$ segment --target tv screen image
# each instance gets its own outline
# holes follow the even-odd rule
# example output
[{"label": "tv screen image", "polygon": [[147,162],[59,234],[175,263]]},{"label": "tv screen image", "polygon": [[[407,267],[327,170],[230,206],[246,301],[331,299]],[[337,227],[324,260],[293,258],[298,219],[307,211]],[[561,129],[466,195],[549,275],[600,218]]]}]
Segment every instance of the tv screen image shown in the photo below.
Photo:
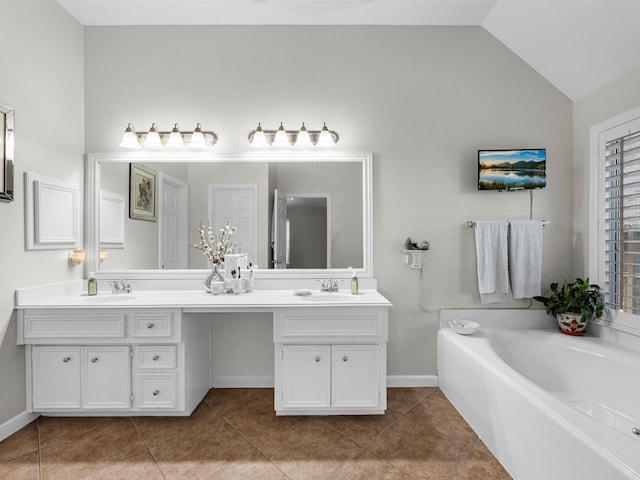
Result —
[{"label": "tv screen image", "polygon": [[544,188],[546,184],[546,149],[507,149],[503,150],[478,150],[478,190],[511,190]]}]

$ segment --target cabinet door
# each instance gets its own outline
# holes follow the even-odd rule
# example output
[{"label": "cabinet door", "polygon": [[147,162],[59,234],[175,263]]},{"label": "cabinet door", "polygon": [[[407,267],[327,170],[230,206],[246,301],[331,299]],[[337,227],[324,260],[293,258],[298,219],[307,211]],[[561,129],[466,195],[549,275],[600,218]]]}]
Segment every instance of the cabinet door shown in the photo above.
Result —
[{"label": "cabinet door", "polygon": [[62,347],[34,346],[32,350],[33,394],[33,411],[42,411],[60,409],[76,409],[81,407],[80,379],[81,359],[79,347]]},{"label": "cabinet door", "polygon": [[282,407],[287,408],[302,408],[329,407],[330,403],[331,347],[327,345],[283,345],[282,350]]},{"label": "cabinet door", "polygon": [[332,385],[332,407],[377,407],[380,402],[380,358],[381,354],[379,345],[334,345],[332,349],[333,364]]},{"label": "cabinet door", "polygon": [[82,354],[83,367],[82,372],[82,388],[83,408],[92,409],[125,409],[131,407],[131,363],[129,346],[101,346],[97,347],[82,347]]}]

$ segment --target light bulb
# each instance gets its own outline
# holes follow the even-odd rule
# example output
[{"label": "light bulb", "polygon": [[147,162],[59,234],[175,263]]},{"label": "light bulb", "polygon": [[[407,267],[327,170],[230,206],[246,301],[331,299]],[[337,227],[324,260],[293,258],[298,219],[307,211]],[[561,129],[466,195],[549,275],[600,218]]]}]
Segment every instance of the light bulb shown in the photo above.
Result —
[{"label": "light bulb", "polygon": [[179,148],[185,146],[184,142],[177,123],[176,123],[170,134],[166,144],[167,147]]},{"label": "light bulb", "polygon": [[149,130],[143,143],[143,146],[149,148],[158,148],[162,147],[162,142],[155,123],[153,123]]},{"label": "light bulb", "polygon": [[204,135],[202,133],[201,126],[198,122],[197,125],[193,133],[189,142],[189,146],[199,149],[204,149],[207,145],[205,141]]},{"label": "light bulb", "polygon": [[265,147],[269,145],[260,123],[259,123],[251,138],[250,145],[254,147]]},{"label": "light bulb", "polygon": [[326,123],[324,123],[320,133],[319,138],[317,144],[318,146],[323,147],[333,146],[334,145],[334,141],[332,136],[326,125]]},{"label": "light bulb", "polygon": [[283,126],[282,122],[276,133],[273,143],[273,147],[287,147],[291,145],[288,139],[287,133]]},{"label": "light bulb", "polygon": [[141,148],[139,140],[131,123],[129,123],[123,134],[123,136],[119,146],[123,148],[127,148],[134,149]]},{"label": "light bulb", "polygon": [[297,138],[295,144],[296,146],[305,147],[309,147],[313,145],[310,138],[307,130],[303,121],[303,123],[298,133]]}]

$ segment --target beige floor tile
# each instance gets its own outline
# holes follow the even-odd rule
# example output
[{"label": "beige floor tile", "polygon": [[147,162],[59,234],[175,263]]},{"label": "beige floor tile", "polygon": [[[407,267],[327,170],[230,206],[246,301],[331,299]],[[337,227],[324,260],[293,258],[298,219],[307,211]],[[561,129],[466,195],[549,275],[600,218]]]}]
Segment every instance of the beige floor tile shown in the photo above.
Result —
[{"label": "beige floor tile", "polygon": [[262,449],[264,454],[281,470],[291,479],[297,479],[312,480],[329,478],[348,461],[352,459],[363,450],[361,446],[346,437],[319,419],[309,418],[281,434]]},{"label": "beige floor tile", "polygon": [[408,474],[384,459],[368,451],[364,451],[352,460],[343,465],[330,480],[411,480],[414,478]]},{"label": "beige floor tile", "polygon": [[287,477],[273,463],[257,452],[249,458],[238,461],[232,461],[220,470],[209,476],[204,480],[237,480],[241,479],[254,480],[287,480]]},{"label": "beige floor tile", "polygon": [[65,440],[48,445],[41,448],[41,468],[43,479],[64,479],[89,478],[89,473],[129,457],[146,449],[144,442],[130,417],[124,418],[114,418],[107,424],[102,425],[95,429]]},{"label": "beige floor tile", "polygon": [[285,432],[307,418],[302,416],[275,416],[273,396],[265,396],[263,395],[255,398],[242,406],[224,415],[226,420],[230,423],[248,439],[252,443],[259,448],[274,441],[280,433]]},{"label": "beige floor tile", "polygon": [[474,450],[465,460],[453,478],[453,480],[476,480],[480,479],[503,480],[511,480],[512,478],[500,463],[493,456],[485,454],[478,450]]},{"label": "beige floor tile", "polygon": [[439,390],[427,396],[407,413],[407,416],[413,419],[417,422],[424,422],[430,427],[450,436],[456,440],[462,441],[472,446],[476,444],[478,437],[460,414]]},{"label": "beige floor tile", "polygon": [[417,422],[413,419],[408,417],[402,417],[382,434],[374,439],[369,446],[370,450],[386,459],[398,467],[417,478],[432,480],[449,480],[471,448],[463,442],[457,442],[450,437],[431,428],[423,422]]},{"label": "beige floor tile", "polygon": [[384,415],[365,415],[343,416],[333,416],[323,417],[322,419],[331,426],[356,442],[363,444],[368,441],[381,434],[387,428],[401,417],[401,415],[389,409]]},{"label": "beige floor tile", "polygon": [[145,450],[130,457],[114,463],[100,466],[91,471],[89,479],[95,480],[164,480],[164,478],[149,452]]},{"label": "beige floor tile", "polygon": [[140,431],[147,445],[152,446],[182,433],[198,428],[203,424],[207,423],[219,418],[219,416],[207,403],[202,402],[195,410],[191,416],[182,416],[166,417],[162,416],[144,417],[133,417],[134,422]]},{"label": "beige floor tile", "polygon": [[401,414],[406,414],[410,409],[427,396],[437,390],[435,387],[411,387],[407,388],[389,388],[387,391],[387,408]]},{"label": "beige floor tile", "polygon": [[38,456],[37,452],[31,452],[18,457],[14,457],[9,460],[0,463],[0,479],[15,480],[39,480],[39,471]]},{"label": "beige floor tile", "polygon": [[24,427],[17,432],[0,442],[0,462],[3,462],[13,458],[22,456],[27,453],[37,451],[38,447],[38,430],[37,421],[34,421]]},{"label": "beige floor tile", "polygon": [[219,418],[211,422],[203,424],[199,428],[180,434],[150,448],[150,451],[164,476],[168,480],[175,479],[196,478],[201,479],[216,472],[230,463],[244,460],[252,457],[258,452],[245,438],[223,419]]},{"label": "beige floor tile", "polygon": [[273,389],[251,388],[226,388],[224,389],[210,389],[204,399],[204,401],[217,412],[221,414],[226,414],[236,409],[257,398],[267,396],[273,397]]},{"label": "beige floor tile", "polygon": [[23,480],[113,480],[159,480],[186,479],[213,480],[238,479],[281,480],[290,479],[365,480],[403,480],[416,479],[439,480],[510,480],[509,475],[437,388],[389,389],[387,414],[379,416],[275,416],[272,389],[213,389],[191,417],[42,417],[0,443],[0,479]]},{"label": "beige floor tile", "polygon": [[97,429],[112,423],[114,417],[39,417],[40,442],[41,446],[49,445],[56,442],[68,440],[80,435]]}]

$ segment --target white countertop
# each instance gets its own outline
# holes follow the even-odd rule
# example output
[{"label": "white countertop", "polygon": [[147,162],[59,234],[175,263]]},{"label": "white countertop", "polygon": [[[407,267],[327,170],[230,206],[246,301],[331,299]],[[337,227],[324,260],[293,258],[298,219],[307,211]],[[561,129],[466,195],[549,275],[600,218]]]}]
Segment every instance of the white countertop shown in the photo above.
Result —
[{"label": "white countertop", "polygon": [[54,290],[48,294],[42,292],[38,295],[16,295],[16,309],[33,308],[85,308],[89,307],[112,308],[148,308],[152,307],[181,308],[187,311],[241,311],[293,307],[348,307],[352,306],[391,307],[391,303],[376,290],[363,290],[354,295],[347,291],[331,292],[312,291],[311,295],[303,296],[295,295],[293,290],[258,290],[237,294],[227,294],[213,295],[202,290],[135,290],[131,293],[112,294],[111,292],[101,292],[95,296],[88,296],[86,292],[80,293],[59,292]]}]

